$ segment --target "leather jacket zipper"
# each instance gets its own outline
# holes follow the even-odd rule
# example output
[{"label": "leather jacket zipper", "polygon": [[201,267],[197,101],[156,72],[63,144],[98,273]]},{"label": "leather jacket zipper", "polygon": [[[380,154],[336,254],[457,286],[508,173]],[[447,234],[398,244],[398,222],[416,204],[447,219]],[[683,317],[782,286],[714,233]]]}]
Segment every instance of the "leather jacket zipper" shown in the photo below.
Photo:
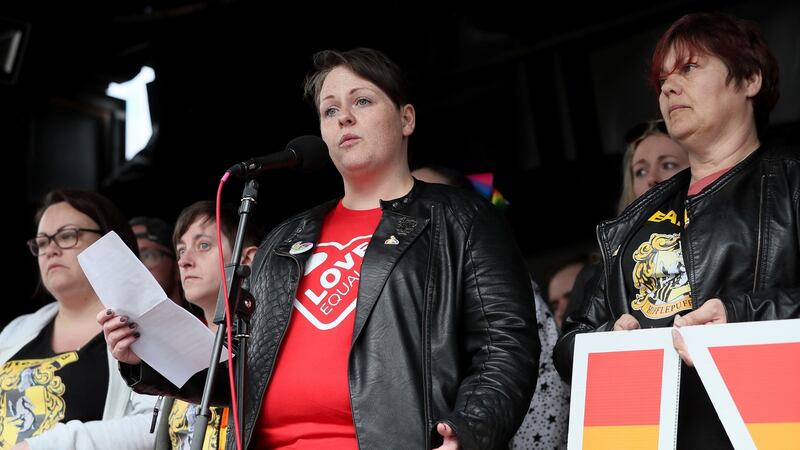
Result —
[{"label": "leather jacket zipper", "polygon": [[761,179],[759,197],[757,243],[757,247],[755,263],[754,277],[752,291],[755,292],[758,286],[760,272],[760,268],[762,244],[762,229],[764,224],[763,209],[764,189],[765,191],[766,176],[762,175]]},{"label": "leather jacket zipper", "polygon": [[605,280],[606,290],[610,289],[609,288],[609,284],[610,280],[609,274],[610,264],[609,255],[606,249],[605,245],[606,243],[601,232],[601,228],[605,223],[601,223],[596,226],[596,234],[603,263],[603,273]]},{"label": "leather jacket zipper", "polygon": [[[361,448],[360,442],[358,434],[358,427],[356,426],[354,418],[352,416],[352,412],[354,411],[352,394],[350,391],[350,366],[349,362],[351,353],[353,348],[353,343],[351,340],[350,346],[347,357],[347,370],[348,392],[349,402],[351,410],[351,419],[353,419],[353,424],[357,447],[360,450]],[[360,287],[360,281],[359,283],[359,289]],[[363,271],[360,272],[363,274]],[[352,313],[355,314],[355,312]]]},{"label": "leather jacket zipper", "polygon": [[427,425],[424,440],[428,443],[430,438],[427,430],[434,425],[432,422],[430,399],[431,379],[430,373],[431,369],[430,360],[430,336],[429,332],[430,314],[432,306],[427,295],[431,285],[430,279],[432,271],[433,255],[436,249],[436,245],[433,245],[437,235],[435,218],[434,205],[431,205],[431,235],[432,243],[428,261],[428,277],[424,288],[425,296],[422,322],[423,344],[422,342],[423,384],[424,420]]},{"label": "leather jacket zipper", "polygon": [[691,243],[689,239],[689,224],[691,223],[690,212],[690,201],[687,197],[684,201],[685,214],[683,227],[680,233],[681,249],[684,265],[690,289],[692,311],[697,308],[696,293],[699,288],[694,282],[695,277],[692,261],[690,257],[691,253]]},{"label": "leather jacket zipper", "polygon": [[[292,314],[293,311],[290,311],[286,324],[283,330],[272,362],[272,366],[269,370],[266,383],[260,395],[259,401],[257,404],[259,408],[256,412],[256,417],[263,403],[265,394],[271,380],[271,378],[278,355],[290,323]],[[274,253],[279,256],[288,257],[294,261],[298,269],[298,278],[295,280],[293,292],[296,292],[300,281],[300,273],[302,273],[302,269],[298,260],[294,256],[287,253],[282,253],[275,250]],[[254,430],[257,417],[254,419],[253,426],[249,431],[243,443],[245,449],[249,448],[249,444],[251,441]],[[241,402],[244,399],[240,399]]]},{"label": "leather jacket zipper", "polygon": [[[621,248],[622,244],[618,244],[618,246],[609,253],[611,249],[607,248],[608,241],[604,237],[602,233],[602,227],[610,221],[604,221],[596,226],[596,234],[603,264],[603,277],[607,293],[610,289],[611,275],[611,259],[617,255]],[[614,315],[614,308],[609,302],[609,315],[613,318],[614,322],[618,317]],[[613,327],[613,321],[611,323]]]}]

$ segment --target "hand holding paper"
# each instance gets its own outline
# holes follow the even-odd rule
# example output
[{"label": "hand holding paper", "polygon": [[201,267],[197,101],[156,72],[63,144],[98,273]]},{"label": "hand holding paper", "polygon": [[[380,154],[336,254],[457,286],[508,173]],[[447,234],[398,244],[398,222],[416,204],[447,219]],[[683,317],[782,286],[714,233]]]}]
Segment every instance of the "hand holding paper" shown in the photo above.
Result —
[{"label": "hand holding paper", "polygon": [[635,317],[630,314],[625,313],[621,316],[615,323],[613,327],[613,331],[632,330],[640,329],[641,327],[638,321]]},{"label": "hand holding paper", "polygon": [[98,313],[96,317],[97,322],[102,325],[105,339],[109,350],[114,358],[121,362],[133,365],[141,364],[141,358],[132,350],[131,346],[140,336],[138,330],[138,324],[129,320],[126,316],[118,316],[110,309],[106,309]]},{"label": "hand holding paper", "polygon": [[[137,324],[137,331],[141,336],[131,344],[132,351],[179,388],[195,373],[208,367],[213,345],[214,335],[201,321],[167,298],[166,294],[147,269],[114,232],[110,232],[79,254],[78,259],[90,283],[103,304],[119,316],[125,316],[129,321]],[[227,358],[227,353],[223,351],[222,362]]]},{"label": "hand holding paper", "polygon": [[720,299],[716,298],[712,298],[703,303],[699,308],[684,315],[675,318],[674,323],[676,327],[696,325],[717,324],[722,324],[727,323],[727,315],[725,307]]},{"label": "hand holding paper", "polygon": [[713,324],[723,324],[727,322],[727,316],[725,308],[720,299],[714,298],[708,300],[696,310],[690,312],[683,316],[677,316],[674,320],[674,327],[672,331],[673,345],[675,349],[685,364],[690,367],[693,367],[693,362],[678,328],[686,326]]}]

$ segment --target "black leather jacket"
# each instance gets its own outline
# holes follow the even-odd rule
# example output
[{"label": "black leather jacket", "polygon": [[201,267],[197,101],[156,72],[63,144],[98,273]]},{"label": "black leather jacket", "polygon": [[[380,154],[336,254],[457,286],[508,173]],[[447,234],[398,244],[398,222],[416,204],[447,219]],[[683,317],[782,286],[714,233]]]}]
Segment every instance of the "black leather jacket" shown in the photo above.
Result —
[{"label": "black leather jacket", "polygon": [[[794,149],[774,148],[764,145],[698,194],[687,199],[685,203],[690,225],[681,232],[683,255],[695,309],[711,298],[721,298],[726,308],[728,322],[735,322],[795,318],[800,314],[800,153]],[[620,315],[631,312],[630,302],[625,291],[625,282],[620,255],[627,242],[648,218],[667,200],[686,193],[690,180],[690,171],[686,170],[654,187],[632,204],[617,218],[603,222],[596,229],[603,258],[603,274],[593,279],[594,286],[587,287],[583,303],[565,322],[563,333],[554,352],[554,361],[560,375],[569,381],[571,377],[575,334],[596,331],[610,331]]]},{"label": "black leather jacket", "polygon": [[[384,212],[363,259],[348,373],[353,421],[361,449],[398,449],[429,448],[440,444],[435,424],[446,421],[454,428],[463,449],[505,449],[527,411],[537,378],[540,349],[535,320],[531,286],[523,261],[502,216],[493,206],[471,191],[417,181],[407,196],[380,204]],[[247,416],[243,423],[246,448],[253,448],[252,437],[280,344],[287,329],[296,289],[311,251],[292,256],[288,251],[294,242],[317,242],[325,214],[336,205],[334,200],[291,219],[274,229],[261,245],[254,263],[251,290],[258,302],[252,318],[248,357],[247,390],[243,404]],[[175,394],[199,403],[198,375],[179,391],[144,376],[133,386],[138,392]],[[384,245],[389,236],[395,236],[399,245]]]}]

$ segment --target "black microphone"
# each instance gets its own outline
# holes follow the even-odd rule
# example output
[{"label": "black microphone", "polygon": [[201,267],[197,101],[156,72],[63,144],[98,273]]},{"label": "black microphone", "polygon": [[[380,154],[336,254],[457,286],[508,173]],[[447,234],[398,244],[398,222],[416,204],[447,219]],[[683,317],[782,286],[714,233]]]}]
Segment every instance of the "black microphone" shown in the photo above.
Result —
[{"label": "black microphone", "polygon": [[293,139],[288,143],[285,150],[254,158],[234,165],[227,171],[233,175],[246,178],[253,177],[265,170],[287,168],[301,166],[301,170],[310,172],[322,169],[328,160],[328,147],[320,137],[312,135],[305,135]]}]

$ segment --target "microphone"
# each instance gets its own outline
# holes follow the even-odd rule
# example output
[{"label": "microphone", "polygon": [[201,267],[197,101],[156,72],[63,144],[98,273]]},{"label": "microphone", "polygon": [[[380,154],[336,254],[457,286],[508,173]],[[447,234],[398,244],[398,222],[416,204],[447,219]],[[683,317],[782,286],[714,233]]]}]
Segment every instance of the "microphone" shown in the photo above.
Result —
[{"label": "microphone", "polygon": [[251,178],[266,170],[286,168],[301,166],[301,170],[311,172],[321,169],[328,162],[328,147],[320,137],[312,135],[305,135],[293,139],[287,144],[285,150],[254,158],[234,165],[226,171],[233,175],[245,178]]}]

